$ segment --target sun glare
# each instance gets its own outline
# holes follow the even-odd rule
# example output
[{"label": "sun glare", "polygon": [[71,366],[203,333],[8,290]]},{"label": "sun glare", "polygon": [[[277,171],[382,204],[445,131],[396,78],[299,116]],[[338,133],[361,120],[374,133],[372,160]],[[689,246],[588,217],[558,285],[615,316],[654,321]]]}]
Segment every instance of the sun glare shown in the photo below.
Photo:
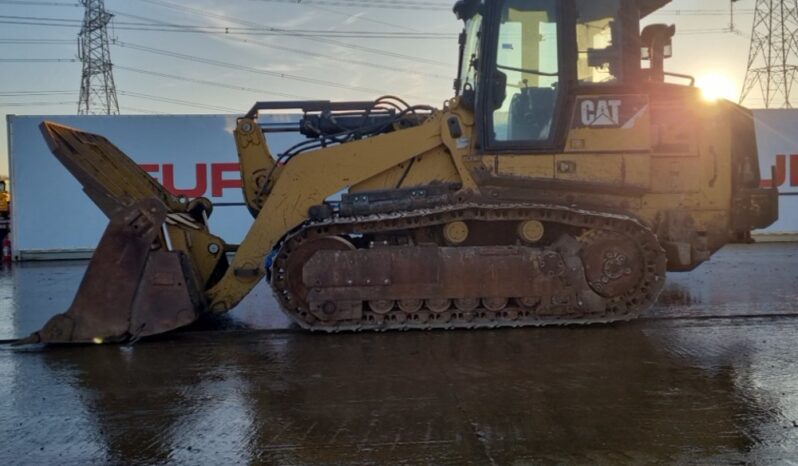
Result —
[{"label": "sun glare", "polygon": [[703,98],[709,101],[716,101],[720,99],[724,99],[736,101],[738,97],[738,89],[734,82],[726,76],[718,74],[713,74],[701,77],[697,79],[696,85],[701,89]]}]

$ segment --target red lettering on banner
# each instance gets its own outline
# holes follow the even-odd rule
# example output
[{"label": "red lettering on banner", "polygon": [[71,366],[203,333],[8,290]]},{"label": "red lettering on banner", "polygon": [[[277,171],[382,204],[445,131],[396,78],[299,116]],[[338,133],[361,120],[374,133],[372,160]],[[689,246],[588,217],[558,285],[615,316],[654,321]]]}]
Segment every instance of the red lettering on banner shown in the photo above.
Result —
[{"label": "red lettering on banner", "polygon": [[790,156],[790,167],[791,187],[798,187],[798,155],[794,154]]},{"label": "red lettering on banner", "polygon": [[[208,197],[208,181],[210,177],[210,195],[214,198],[219,198],[223,197],[227,189],[241,190],[243,185],[240,175],[240,163],[228,163],[210,164],[210,176],[208,172],[208,163],[199,163],[195,165],[195,183],[193,188],[185,189],[178,189],[175,185],[175,164],[167,163],[165,164],[143,164],[139,165],[143,170],[158,180],[158,175],[161,175],[161,182],[167,190],[176,195],[183,195],[190,198]],[[230,174],[235,172],[237,175],[234,179]]]},{"label": "red lettering on banner", "polygon": [[165,188],[173,194],[179,196],[185,196],[189,198],[196,198],[203,197],[207,191],[207,164],[201,163],[196,165],[196,183],[194,188],[188,189],[179,189],[175,187],[174,164],[163,164],[163,184]]},{"label": "red lettering on banner", "polygon": [[[219,164],[212,164],[211,168],[212,176],[212,197],[223,197],[224,191],[226,189],[242,189],[243,185],[240,175],[240,163],[223,163]],[[237,173],[239,176],[235,179],[224,179],[224,173]]]},{"label": "red lettering on banner", "polygon": [[140,168],[149,174],[158,173],[160,172],[160,165],[156,164],[142,164],[141,163]]},{"label": "red lettering on banner", "polygon": [[785,183],[786,179],[786,155],[780,154],[776,156],[775,179],[762,179],[761,185],[765,188],[781,187]]}]

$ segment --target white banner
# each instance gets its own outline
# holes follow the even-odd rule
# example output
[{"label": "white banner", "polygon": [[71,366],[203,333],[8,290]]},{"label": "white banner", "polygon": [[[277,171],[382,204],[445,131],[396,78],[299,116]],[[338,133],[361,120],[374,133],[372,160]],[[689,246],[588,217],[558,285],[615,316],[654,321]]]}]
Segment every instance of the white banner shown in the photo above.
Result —
[{"label": "white banner", "polygon": [[[13,218],[12,243],[15,257],[51,256],[56,253],[94,250],[107,223],[106,218],[83,193],[81,187],[49,151],[39,129],[39,124],[45,119],[105,136],[166,186],[190,197],[208,197],[216,206],[211,222],[212,231],[231,243],[240,243],[253,221],[243,202],[238,159],[232,133],[237,115],[183,115],[174,116],[8,116],[9,151],[13,189]],[[777,184],[781,192],[780,220],[767,233],[798,233],[798,110],[757,110],[755,114],[762,173],[766,183]],[[279,153],[305,138],[295,133],[271,133],[268,139],[273,153]],[[269,123],[295,121],[298,117],[287,115],[264,120]],[[771,180],[771,169],[775,165],[776,180]]]},{"label": "white banner", "polygon": [[780,110],[754,110],[760,165],[764,186],[778,186],[780,193],[780,210],[778,222],[765,231],[769,233],[798,233],[798,110]]},{"label": "white banner", "polygon": [[[56,253],[94,250],[107,223],[107,219],[82,191],[81,186],[50,152],[39,129],[42,120],[48,120],[105,136],[166,186],[192,197],[207,197],[216,205],[211,220],[211,230],[232,244],[242,241],[253,220],[244,204],[238,160],[232,132],[235,127],[237,115],[186,115],[173,116],[8,116],[11,177],[13,184],[12,216],[13,220],[12,243],[15,257],[32,258],[40,254],[46,257]],[[275,154],[305,139],[294,133],[269,134],[270,147]],[[297,117],[287,115],[264,120],[266,122],[295,121]]]}]

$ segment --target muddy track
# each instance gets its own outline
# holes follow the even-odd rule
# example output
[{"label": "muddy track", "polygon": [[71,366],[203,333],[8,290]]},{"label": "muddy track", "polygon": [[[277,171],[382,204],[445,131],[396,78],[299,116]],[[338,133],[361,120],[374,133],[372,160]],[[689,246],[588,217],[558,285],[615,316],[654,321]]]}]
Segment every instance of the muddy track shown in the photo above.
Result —
[{"label": "muddy track", "polygon": [[[354,217],[338,217],[325,221],[306,224],[285,239],[274,259],[271,278],[271,284],[284,312],[306,330],[329,332],[496,328],[610,323],[635,319],[655,302],[665,284],[666,257],[654,233],[636,218],[554,205],[525,204],[497,205],[473,203],[437,207],[399,213]],[[344,238],[396,233],[441,227],[452,222],[520,222],[536,220],[550,228],[555,227],[573,232],[545,245],[515,246],[519,250],[545,258],[559,257],[563,265],[553,274],[550,266],[547,275],[558,280],[550,295],[543,291],[534,296],[515,296],[460,299],[456,296],[417,296],[415,300],[422,304],[408,305],[408,301],[380,301],[386,305],[363,302],[353,308],[350,300],[346,304],[355,310],[346,313],[322,312],[309,306],[306,290],[298,290],[296,277],[289,277],[290,262],[301,254],[305,245],[321,238]],[[613,280],[628,281],[633,268],[634,282],[619,292],[613,290]],[[628,260],[635,261],[625,269],[613,266]],[[529,273],[528,269],[513,272],[519,274]],[[311,257],[301,257],[305,263]]]}]

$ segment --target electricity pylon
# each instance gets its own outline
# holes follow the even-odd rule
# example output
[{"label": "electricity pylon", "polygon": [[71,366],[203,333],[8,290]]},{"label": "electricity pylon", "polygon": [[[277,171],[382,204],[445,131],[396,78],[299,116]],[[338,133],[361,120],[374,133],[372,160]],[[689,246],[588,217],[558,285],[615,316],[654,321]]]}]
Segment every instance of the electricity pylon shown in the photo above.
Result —
[{"label": "electricity pylon", "polygon": [[108,27],[113,15],[106,11],[104,5],[104,0],[80,0],[85,7],[84,21],[79,36],[79,58],[83,63],[80,96],[78,106],[78,114],[84,115],[93,114],[101,114],[114,115],[119,114],[119,108],[110,55],[110,45]]}]

